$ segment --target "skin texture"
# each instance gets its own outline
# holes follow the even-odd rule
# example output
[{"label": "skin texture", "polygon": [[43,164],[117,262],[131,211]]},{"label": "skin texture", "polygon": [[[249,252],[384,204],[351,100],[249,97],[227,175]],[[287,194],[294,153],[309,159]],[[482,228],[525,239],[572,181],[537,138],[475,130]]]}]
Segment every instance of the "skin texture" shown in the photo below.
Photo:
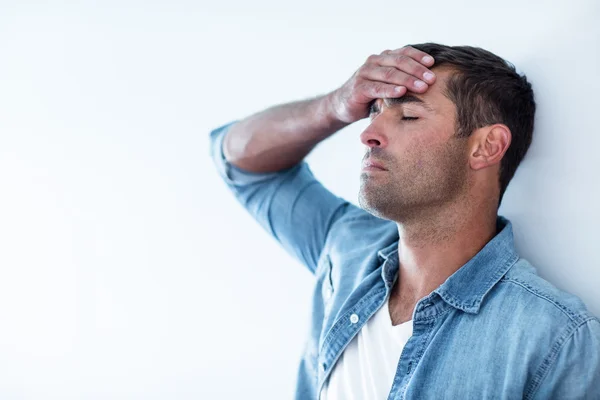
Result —
[{"label": "skin texture", "polygon": [[[408,102],[401,104],[388,104],[387,100],[377,99],[370,115],[371,123],[362,133],[360,139],[367,148],[363,161],[379,162],[386,170],[362,171],[359,204],[366,210],[379,217],[395,221],[399,231],[399,276],[390,299],[390,313],[394,325],[410,320],[416,303],[436,288],[477,253],[496,233],[496,220],[499,191],[498,177],[500,161],[510,142],[510,132],[506,126],[499,124],[478,129],[468,138],[455,138],[456,107],[444,94],[447,80],[455,71],[442,67],[432,68],[438,80],[423,94],[407,93],[406,97],[413,95],[427,104]],[[405,120],[415,116],[418,120]]]},{"label": "skin texture", "polygon": [[[456,107],[444,94],[447,78],[457,72],[442,65],[436,67],[433,57],[410,46],[371,55],[341,87],[323,96],[273,107],[248,117],[233,126],[225,138],[223,149],[226,159],[234,165],[252,172],[272,172],[296,165],[320,142],[351,123],[369,117],[371,105],[375,102],[377,112],[370,115],[371,123],[361,135],[361,140],[367,147],[366,157],[382,164],[386,171],[366,171],[361,174],[360,205],[374,215],[397,222],[399,232],[399,275],[390,298],[390,314],[394,325],[410,320],[416,303],[436,288],[477,253],[494,236],[499,192],[498,174],[500,162],[511,141],[511,132],[505,125],[497,124],[480,128],[465,139],[454,139]],[[410,102],[398,103],[413,95],[427,103],[428,107]],[[419,117],[416,121],[402,120],[407,117]]]},{"label": "skin texture", "polygon": [[[366,210],[382,218],[406,223],[425,217],[428,210],[440,207],[457,197],[466,190],[468,165],[467,158],[467,139],[455,139],[455,105],[442,94],[439,85],[433,85],[425,95],[416,96],[410,92],[405,98],[410,96],[425,100],[427,105],[413,102],[388,106],[385,101],[378,99],[371,114],[371,125],[361,134],[361,141],[370,148],[364,157],[381,163],[388,171],[365,171],[361,173],[361,188],[359,194],[359,204]],[[414,121],[407,118],[419,118]]]}]

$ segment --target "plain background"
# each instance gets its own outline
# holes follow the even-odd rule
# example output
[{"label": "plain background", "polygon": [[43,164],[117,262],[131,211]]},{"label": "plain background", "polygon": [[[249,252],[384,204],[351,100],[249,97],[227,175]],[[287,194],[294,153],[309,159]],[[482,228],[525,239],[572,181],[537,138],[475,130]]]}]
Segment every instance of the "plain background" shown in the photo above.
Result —
[{"label": "plain background", "polygon": [[[209,130],[272,105],[326,93],[344,83],[370,54],[425,41],[482,46],[515,63],[532,81],[539,105],[533,144],[509,187],[500,213],[513,221],[519,251],[552,283],[581,297],[595,315],[600,315],[600,256],[598,251],[600,146],[598,127],[600,52],[600,4],[596,1],[442,1],[416,2],[316,1],[238,1],[0,2],[0,398],[5,399],[291,399],[300,355],[308,329],[312,276],[257,225],[229,194],[208,157]],[[315,173],[332,191],[356,203],[363,149],[358,136],[366,124],[360,121],[321,144],[308,159]]]}]

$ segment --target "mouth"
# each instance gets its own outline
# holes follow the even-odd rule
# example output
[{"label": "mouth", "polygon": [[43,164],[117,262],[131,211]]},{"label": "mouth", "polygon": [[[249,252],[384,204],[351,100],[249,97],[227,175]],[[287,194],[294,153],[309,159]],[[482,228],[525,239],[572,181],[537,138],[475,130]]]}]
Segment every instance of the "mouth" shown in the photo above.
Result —
[{"label": "mouth", "polygon": [[368,159],[363,162],[363,166],[362,171],[369,171],[373,172],[378,171],[387,171],[387,170],[382,164],[377,162],[373,160]]}]

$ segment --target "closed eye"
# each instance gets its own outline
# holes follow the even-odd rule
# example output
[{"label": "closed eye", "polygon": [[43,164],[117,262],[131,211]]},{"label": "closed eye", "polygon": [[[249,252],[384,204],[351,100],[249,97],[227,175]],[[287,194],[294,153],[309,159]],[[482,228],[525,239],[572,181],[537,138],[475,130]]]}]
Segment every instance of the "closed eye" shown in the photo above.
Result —
[{"label": "closed eye", "polygon": [[401,119],[403,120],[416,120],[419,118],[417,117],[408,117],[406,116]]}]

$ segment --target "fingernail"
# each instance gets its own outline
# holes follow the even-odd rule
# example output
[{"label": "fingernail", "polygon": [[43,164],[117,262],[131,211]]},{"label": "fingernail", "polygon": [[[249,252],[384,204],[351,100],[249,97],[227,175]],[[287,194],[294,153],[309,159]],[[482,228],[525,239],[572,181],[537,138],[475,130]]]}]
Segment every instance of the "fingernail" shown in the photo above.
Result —
[{"label": "fingernail", "polygon": [[434,79],[435,75],[431,72],[425,72],[423,75],[423,76],[426,80],[431,81]]},{"label": "fingernail", "polygon": [[422,88],[426,86],[426,83],[422,81],[418,80],[416,80],[414,84],[417,88]]},{"label": "fingernail", "polygon": [[430,56],[424,56],[422,59],[423,62],[426,63],[430,63],[434,61],[434,59]]}]

